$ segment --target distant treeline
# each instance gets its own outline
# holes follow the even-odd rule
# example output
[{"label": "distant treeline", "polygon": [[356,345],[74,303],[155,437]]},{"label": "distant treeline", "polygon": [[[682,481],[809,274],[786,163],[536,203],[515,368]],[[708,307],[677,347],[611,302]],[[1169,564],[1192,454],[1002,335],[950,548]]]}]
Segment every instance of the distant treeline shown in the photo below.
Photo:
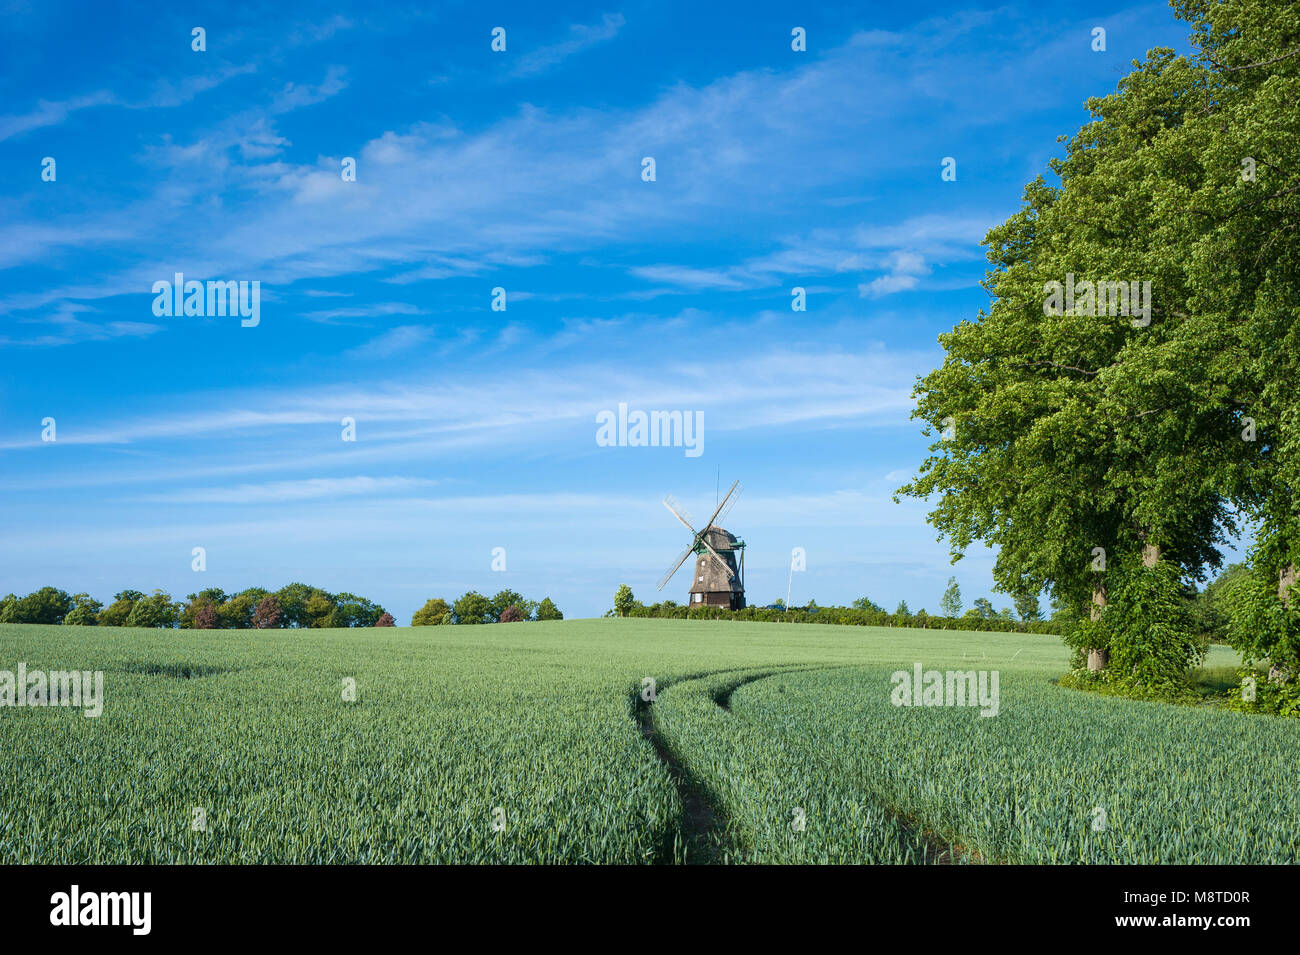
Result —
[{"label": "distant treeline", "polygon": [[413,615],[411,626],[457,625],[562,620],[564,615],[548,596],[539,602],[530,600],[511,590],[504,590],[489,598],[475,591],[468,592],[450,604],[442,598],[432,598]]},{"label": "distant treeline", "polygon": [[0,623],[19,623],[197,629],[337,628],[394,626],[394,618],[380,606],[365,598],[348,593],[334,594],[302,583],[291,583],[274,592],[254,587],[231,595],[218,588],[208,588],[178,601],[159,589],[148,595],[136,590],[119,591],[108,606],[84,593],[70,595],[56,587],[44,587],[22,598],[10,593],[0,603]]},{"label": "distant treeline", "polygon": [[814,605],[786,609],[780,606],[750,607],[735,611],[720,607],[681,605],[671,601],[646,606],[638,602],[607,614],[643,618],[695,619],[885,627],[910,627],[928,629],[1011,632],[1026,632],[1040,634],[1059,634],[1059,623],[1040,620],[1017,620],[1000,617],[987,618],[971,615],[955,618],[930,615],[924,610],[913,613],[889,613],[881,609],[866,609],[851,607],[821,607]]},{"label": "distant treeline", "polygon": [[[614,607],[605,616],[686,619],[721,619],[746,621],[906,627],[933,629],[1014,632],[1066,635],[1080,622],[1069,610],[1053,602],[1051,620],[1043,620],[1036,597],[1017,597],[1014,615],[1010,607],[995,611],[988,599],[977,599],[973,608],[960,615],[930,615],[925,609],[912,613],[903,600],[892,614],[865,596],[854,600],[852,606],[819,606],[812,600],[804,607],[785,608],[781,599],[767,606],[732,611],[725,608],[678,604],[672,600],[646,605],[636,599],[630,587],[624,583],[615,594]],[[1180,599],[1188,616],[1189,628],[1202,647],[1212,643],[1228,643],[1229,602],[1226,595],[1249,575],[1245,567],[1233,563],[1201,591],[1191,584],[1182,585]],[[942,602],[951,608],[960,609],[960,595],[952,579]]]},{"label": "distant treeline", "polygon": [[[84,593],[71,594],[54,587],[44,587],[21,598],[11,593],[0,602],[0,623],[19,623],[195,629],[343,628],[396,626],[394,618],[380,605],[351,593],[333,593],[301,583],[291,583],[275,591],[253,587],[231,595],[218,588],[208,588],[178,601],[159,589],[148,595],[136,590],[122,590],[108,606]],[[563,614],[549,597],[537,602],[507,589],[490,598],[472,590],[450,604],[441,598],[432,598],[413,615],[412,626],[420,626],[562,620]]]}]

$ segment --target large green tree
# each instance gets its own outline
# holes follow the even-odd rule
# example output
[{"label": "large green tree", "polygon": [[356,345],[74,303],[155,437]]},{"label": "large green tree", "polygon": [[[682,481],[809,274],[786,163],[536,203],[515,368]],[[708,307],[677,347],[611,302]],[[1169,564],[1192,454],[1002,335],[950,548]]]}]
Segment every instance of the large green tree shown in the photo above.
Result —
[{"label": "large green tree", "polygon": [[98,622],[98,615],[103,608],[103,604],[99,601],[92,598],[86,593],[79,593],[72,596],[73,607],[63,619],[63,624],[70,626],[95,626]]},{"label": "large green tree", "polygon": [[495,614],[491,601],[485,596],[475,591],[470,591],[463,595],[454,602],[453,613],[456,624],[482,624],[498,622],[499,614]]},{"label": "large green tree", "polygon": [[[1294,233],[1296,222],[1296,66],[1300,64],[1297,18],[1263,3],[1175,3],[1176,13],[1191,23],[1198,54],[1190,58],[1156,49],[1123,80],[1115,94],[1087,103],[1094,119],[1067,143],[1066,156],[1049,164],[1060,184],[1037,179],[1026,188],[1024,208],[987,236],[989,309],[940,338],[947,354],[944,366],[917,382],[917,415],[942,435],[915,479],[899,493],[940,499],[931,519],[958,557],[977,539],[999,548],[994,573],[999,589],[1012,593],[1047,591],[1078,618],[1098,618],[1086,634],[1103,665],[1114,628],[1105,622],[1109,581],[1117,570],[1134,576],[1124,582],[1125,595],[1150,607],[1169,607],[1184,578],[1200,578],[1220,561],[1217,545],[1235,530],[1234,508],[1241,505],[1295,528],[1294,505],[1280,494],[1287,470],[1271,463],[1296,423],[1295,387],[1277,384],[1284,371],[1294,383],[1298,349],[1263,348],[1270,333],[1295,343]],[[1294,532],[1278,533],[1288,541],[1272,557],[1275,581],[1295,565]],[[1127,610],[1112,616],[1133,633],[1132,614]],[[1185,646],[1185,634],[1169,632],[1170,645]],[[1072,303],[1061,292],[1072,285],[1079,293]]]},{"label": "large green tree", "polygon": [[1015,612],[1023,622],[1032,622],[1042,619],[1042,615],[1037,594],[1021,592],[1014,595]]},{"label": "large green tree", "polygon": [[442,598],[431,598],[412,616],[411,626],[435,626],[443,623],[445,619],[449,619],[452,612],[451,606]]},{"label": "large green tree", "polygon": [[1285,678],[1300,668],[1300,596],[1296,588],[1300,547],[1300,419],[1300,127],[1300,20],[1292,4],[1239,3],[1203,5],[1194,41],[1203,58],[1214,66],[1206,94],[1206,144],[1224,165],[1237,160],[1243,167],[1233,190],[1208,191],[1195,200],[1217,227],[1201,251],[1197,272],[1205,300],[1227,299],[1220,315],[1239,333],[1243,383],[1233,396],[1251,420],[1250,444],[1259,450],[1250,467],[1241,469],[1232,493],[1258,525],[1248,578],[1227,588],[1230,640],[1252,661],[1269,661],[1272,676]]},{"label": "large green tree", "polygon": [[177,626],[180,619],[181,605],[173,600],[169,594],[156,589],[152,594],[135,601],[126,623],[127,626],[146,628],[171,628]]},{"label": "large green tree", "polygon": [[620,617],[627,617],[633,608],[636,602],[634,594],[630,586],[626,584],[621,584],[614,597],[614,607]]},{"label": "large green tree", "polygon": [[512,606],[521,608],[525,599],[518,593],[507,588],[499,592],[490,599],[491,608],[489,613],[493,620],[499,620],[506,609]]},{"label": "large green tree", "polygon": [[145,595],[139,591],[127,589],[114,595],[114,601],[100,612],[97,623],[102,626],[127,626],[134,607],[135,603],[145,599]]},{"label": "large green tree", "polygon": [[962,599],[959,585],[955,577],[950,577],[945,591],[940,602],[940,608],[943,615],[952,618],[961,616]]},{"label": "large green tree", "polygon": [[218,609],[220,627],[228,629],[246,629],[253,628],[253,616],[260,602],[271,593],[263,588],[253,587],[230,596]]},{"label": "large green tree", "polygon": [[549,597],[545,597],[540,603],[537,608],[536,615],[536,619],[540,621],[555,621],[563,619],[563,613],[553,601]]},{"label": "large green tree", "polygon": [[74,606],[74,599],[64,591],[47,585],[17,601],[15,622],[45,624],[61,624],[68,613]]},{"label": "large green tree", "polygon": [[386,612],[382,606],[378,605],[366,598],[349,593],[341,592],[333,596],[334,608],[327,617],[325,625],[331,627],[372,627],[378,625],[378,621]]}]

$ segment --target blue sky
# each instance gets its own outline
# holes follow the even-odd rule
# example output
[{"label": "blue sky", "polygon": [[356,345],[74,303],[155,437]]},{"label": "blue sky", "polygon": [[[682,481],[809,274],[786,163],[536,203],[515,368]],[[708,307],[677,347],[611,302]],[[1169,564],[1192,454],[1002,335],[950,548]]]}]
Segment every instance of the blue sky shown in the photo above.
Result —
[{"label": "blue sky", "polygon": [[[935,336],[984,307],[982,236],[1018,208],[1022,188],[1085,120],[1084,98],[1111,92],[1132,59],[1159,45],[1185,49],[1186,30],[1162,3],[966,6],[643,3],[266,5],[0,3],[0,315],[0,591],[24,593],[47,583],[105,598],[119,590],[277,587],[294,580],[371,596],[405,622],[426,597],[511,588],[536,598],[549,594],[570,617],[602,614],[623,581],[647,601],[687,536],[659,502],[670,491],[701,520],[733,479],[746,487],[727,524],[746,541],[750,602],[784,597],[792,547],[805,548],[808,570],[794,575],[794,602],[844,603],[858,596],[935,611],[949,573],[958,576],[967,603],[990,592],[992,552],[978,547],[954,567],[925,520],[925,502],[891,502],[929,443],[910,419],[912,382],[942,360]],[[260,324],[243,328],[238,318],[154,315],[152,285],[179,272],[188,279],[260,281]],[[623,402],[633,409],[703,412],[704,449],[598,446],[595,415]],[[661,594],[683,602],[690,576],[682,571]],[[806,29],[807,52],[791,50],[791,28]],[[807,289],[807,311],[791,311],[793,287]],[[191,570],[193,547],[206,548],[207,571]],[[1091,50],[1093,27],[1106,28],[1106,52]],[[957,181],[941,180],[942,158],[956,159]],[[206,51],[191,50],[191,28],[205,28]],[[342,418],[356,419],[356,441],[342,441]],[[342,181],[343,158],[356,159],[356,182]],[[490,49],[496,26],[506,28],[506,51]],[[41,181],[43,158],[55,158],[56,180]],[[56,419],[56,441],[42,441],[44,418]],[[645,156],[655,157],[656,181],[641,178]],[[495,287],[506,289],[506,310],[490,308]],[[506,571],[491,569],[495,547],[505,548]]]}]

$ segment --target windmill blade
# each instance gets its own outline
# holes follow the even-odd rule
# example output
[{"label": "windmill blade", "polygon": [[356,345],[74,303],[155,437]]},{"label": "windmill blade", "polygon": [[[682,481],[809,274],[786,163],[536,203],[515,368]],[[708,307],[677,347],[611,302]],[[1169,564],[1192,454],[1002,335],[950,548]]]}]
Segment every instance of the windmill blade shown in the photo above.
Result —
[{"label": "windmill blade", "polygon": [[704,525],[705,529],[712,526],[719,513],[726,504],[736,490],[739,485],[739,481],[735,481],[729,490],[727,495],[722,499],[710,520]]},{"label": "windmill blade", "polygon": [[665,507],[694,535],[696,532],[687,518],[682,515],[678,510],[681,506],[671,495],[667,495],[663,501]]},{"label": "windmill blade", "polygon": [[664,504],[689,526],[695,521],[688,509],[677,499],[671,494],[667,494],[663,500]]},{"label": "windmill blade", "polygon": [[733,486],[734,494],[729,494],[729,499],[724,502],[724,506],[715,518],[715,523],[720,523],[725,520],[728,515],[743,492],[743,488],[738,481]]},{"label": "windmill blade", "polygon": [[679,558],[669,571],[660,579],[657,586],[657,590],[662,590],[663,588],[693,552],[693,545],[682,552]]}]

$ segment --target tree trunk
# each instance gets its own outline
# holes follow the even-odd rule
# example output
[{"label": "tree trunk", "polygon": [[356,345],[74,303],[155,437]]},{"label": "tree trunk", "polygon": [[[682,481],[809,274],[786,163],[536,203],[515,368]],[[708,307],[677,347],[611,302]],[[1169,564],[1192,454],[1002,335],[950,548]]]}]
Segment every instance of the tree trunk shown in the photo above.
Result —
[{"label": "tree trunk", "polygon": [[[1295,584],[1297,575],[1296,565],[1292,563],[1281,569],[1279,573],[1279,580],[1277,592],[1280,601],[1287,610],[1291,608],[1290,588]],[[1288,666],[1271,663],[1267,678],[1268,682],[1272,684],[1285,684],[1290,682],[1293,674]]]},{"label": "tree trunk", "polygon": [[[1098,581],[1093,590],[1092,599],[1093,605],[1090,612],[1091,619],[1095,621],[1099,619],[1106,604],[1106,598],[1104,582]],[[1105,668],[1108,664],[1108,651],[1104,649],[1095,648],[1088,650],[1087,665],[1089,671],[1097,672]]]},{"label": "tree trunk", "polygon": [[[1157,565],[1161,557],[1161,549],[1158,544],[1148,543],[1144,543],[1141,556],[1142,564],[1145,569],[1154,569]],[[1136,674],[1137,668],[1135,663],[1133,670]]]},{"label": "tree trunk", "polygon": [[1297,576],[1297,570],[1296,565],[1292,563],[1283,568],[1279,573],[1278,596],[1285,608],[1290,609],[1291,603],[1289,592],[1290,588],[1295,584]]}]

